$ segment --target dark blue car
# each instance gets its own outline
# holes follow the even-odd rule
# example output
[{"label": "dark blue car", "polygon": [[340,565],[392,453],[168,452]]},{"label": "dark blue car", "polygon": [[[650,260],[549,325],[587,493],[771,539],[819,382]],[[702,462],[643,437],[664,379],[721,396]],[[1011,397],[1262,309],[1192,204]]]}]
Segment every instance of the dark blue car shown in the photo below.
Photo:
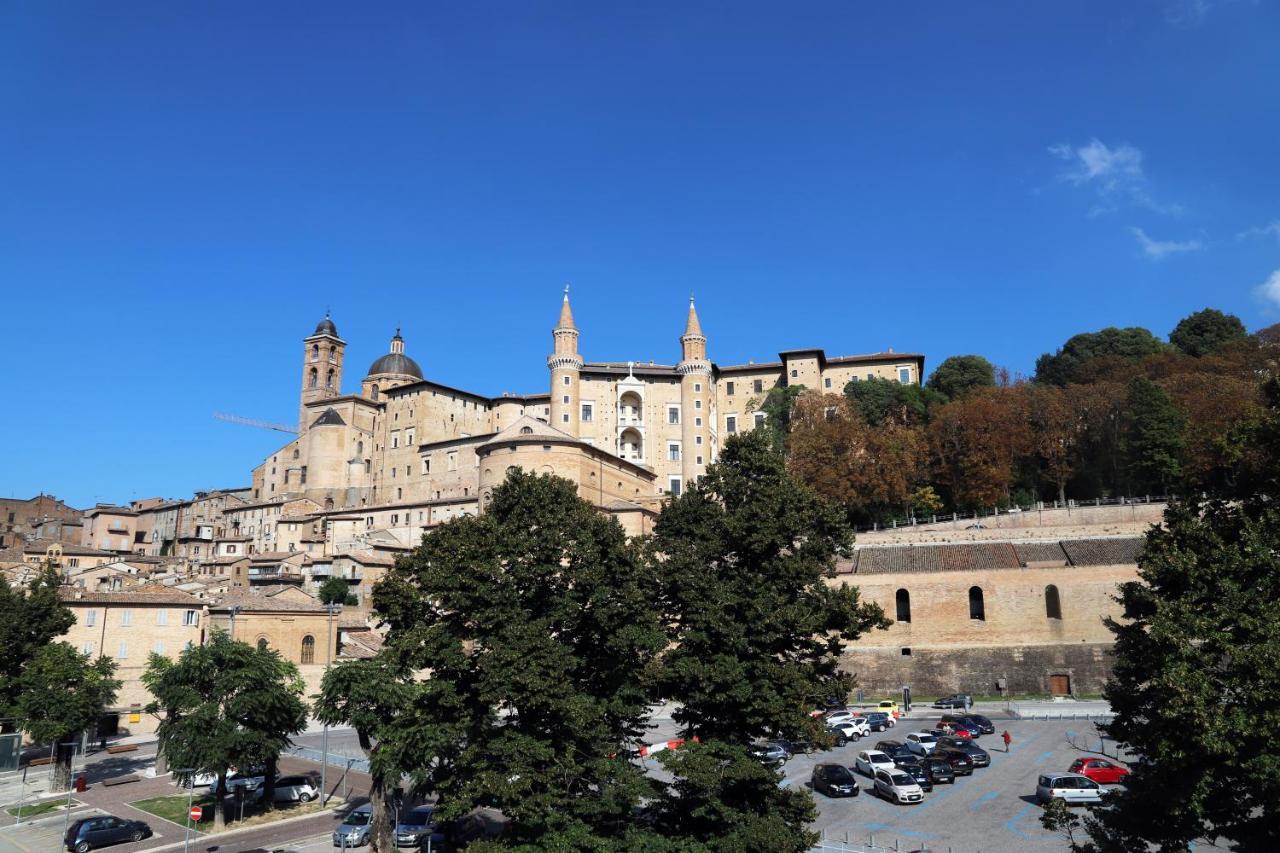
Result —
[{"label": "dark blue car", "polygon": [[93,849],[120,843],[140,841],[153,835],[149,825],[141,821],[123,819],[106,815],[79,819],[73,822],[67,831],[64,841],[65,850],[75,853],[86,853]]}]

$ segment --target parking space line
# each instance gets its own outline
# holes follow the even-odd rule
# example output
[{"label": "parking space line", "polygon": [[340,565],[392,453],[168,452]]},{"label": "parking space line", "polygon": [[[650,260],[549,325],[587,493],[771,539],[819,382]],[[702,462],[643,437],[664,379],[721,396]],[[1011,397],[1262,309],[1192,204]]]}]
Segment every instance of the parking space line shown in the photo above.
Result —
[{"label": "parking space line", "polygon": [[976,810],[992,800],[996,799],[999,795],[999,791],[988,791],[981,796],[977,801],[970,805],[970,810]]}]

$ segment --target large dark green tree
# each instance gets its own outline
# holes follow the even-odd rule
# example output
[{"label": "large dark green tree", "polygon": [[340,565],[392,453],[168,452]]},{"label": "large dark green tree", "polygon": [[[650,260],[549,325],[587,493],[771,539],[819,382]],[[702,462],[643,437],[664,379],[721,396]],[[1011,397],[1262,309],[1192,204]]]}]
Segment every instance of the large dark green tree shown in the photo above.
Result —
[{"label": "large dark green tree", "polygon": [[345,662],[329,670],[322,680],[321,691],[314,705],[314,713],[318,720],[329,725],[346,725],[353,728],[370,767],[371,787],[369,794],[372,810],[370,842],[374,853],[389,853],[396,849],[388,798],[399,782],[404,767],[418,763],[397,755],[396,749],[412,750],[425,746],[422,742],[399,736],[402,731],[411,736],[415,727],[411,718],[417,693],[421,687],[406,669],[395,662],[390,652],[385,652],[374,658]]},{"label": "large dark green tree", "polygon": [[1125,438],[1125,453],[1134,493],[1157,491],[1167,495],[1171,485],[1178,481],[1182,474],[1182,458],[1185,448],[1183,433],[1185,419],[1164,390],[1148,379],[1137,377],[1129,384],[1126,404],[1127,414],[1127,430]]},{"label": "large dark green tree", "polygon": [[1167,351],[1169,346],[1143,327],[1120,328],[1110,327],[1097,332],[1085,333],[1074,335],[1056,353],[1040,355],[1036,363],[1036,381],[1050,384],[1063,385],[1080,381],[1085,377],[1084,369],[1093,359],[1112,358],[1128,361],[1138,361],[1148,356]]},{"label": "large dark green tree", "polygon": [[946,358],[932,373],[926,386],[952,400],[970,389],[978,387],[990,387],[995,385],[995,370],[990,361],[979,355],[962,355]]},{"label": "large dark green tree", "polygon": [[797,399],[805,390],[805,386],[797,384],[785,386],[781,385],[771,388],[762,400],[751,400],[749,407],[766,413],[765,431],[769,436],[774,447],[781,452],[786,446],[791,429],[792,415]]},{"label": "large dark green tree", "polygon": [[307,709],[302,697],[304,686],[296,667],[273,650],[230,639],[225,632],[215,630],[206,644],[185,649],[177,660],[152,654],[142,680],[155,699],[146,710],[161,717],[157,733],[159,745],[171,768],[217,774],[214,790],[216,831],[224,827],[223,801],[229,768],[264,764],[267,768],[263,802],[272,803],[276,761],[281,752],[306,725]]},{"label": "large dark green tree", "polygon": [[900,383],[893,380],[874,377],[863,380],[850,381],[843,390],[846,396],[861,412],[869,425],[878,426],[889,421],[905,426],[922,425],[928,421],[928,407],[946,401],[942,395],[930,388],[912,383]]},{"label": "large dark green tree", "polygon": [[40,650],[67,631],[75,622],[74,614],[59,600],[60,578],[52,566],[46,566],[24,587],[12,587],[0,574],[0,651],[0,711],[0,731],[14,731],[15,706],[21,693],[20,678]]},{"label": "large dark green tree", "polygon": [[[766,735],[820,736],[809,712],[826,697],[848,695],[853,679],[837,667],[845,644],[867,630],[888,625],[878,606],[861,603],[855,588],[830,585],[835,560],[852,542],[843,513],[788,476],[782,459],[765,437],[751,433],[727,440],[720,458],[701,479],[661,511],[651,546],[661,574],[662,599],[671,645],[663,656],[659,679],[663,695],[682,703],[674,715],[688,737],[698,737],[703,745],[676,752],[667,766],[677,775],[676,791],[697,796],[671,796],[666,803],[673,832],[688,828],[694,840],[739,837],[731,849],[803,850],[813,842],[805,826],[811,805],[807,793],[760,783],[761,776],[744,747]],[[709,780],[704,762],[728,762],[724,774],[738,782]],[[740,837],[742,814],[750,814],[760,836]]]},{"label": "large dark green tree", "polygon": [[57,744],[55,785],[61,789],[69,785],[74,747],[62,746],[77,740],[99,720],[107,706],[114,702],[121,683],[113,678],[117,666],[111,658],[100,657],[93,661],[65,642],[53,642],[41,648],[23,671],[18,680],[19,693],[14,708],[19,727],[36,743]]},{"label": "large dark green tree", "polygon": [[336,575],[327,579],[322,583],[317,591],[317,596],[321,602],[325,604],[354,605],[358,604],[357,598],[350,590],[349,585],[345,579]]},{"label": "large dark green tree", "polygon": [[1230,343],[1247,341],[1248,337],[1245,327],[1239,318],[1216,309],[1207,308],[1183,318],[1169,335],[1170,342],[1179,350],[1188,355],[1199,357],[1215,352]]},{"label": "large dark green tree", "polygon": [[483,516],[457,519],[441,526],[375,588],[373,602],[390,627],[386,652],[407,668],[432,671],[415,695],[412,715],[382,734],[419,791],[438,794],[440,814],[455,818],[482,804],[497,806],[512,821],[509,842],[555,849],[593,848],[630,832],[633,808],[650,789],[639,769],[625,760],[626,745],[640,735],[647,712],[644,673],[666,641],[653,606],[656,586],[643,555],[616,522],[580,499],[570,481],[513,470],[494,492]]}]

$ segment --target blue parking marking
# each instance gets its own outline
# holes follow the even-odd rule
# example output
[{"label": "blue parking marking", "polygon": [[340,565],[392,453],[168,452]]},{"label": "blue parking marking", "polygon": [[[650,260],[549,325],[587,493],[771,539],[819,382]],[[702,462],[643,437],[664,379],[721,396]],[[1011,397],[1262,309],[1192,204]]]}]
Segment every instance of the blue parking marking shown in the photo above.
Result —
[{"label": "blue parking marking", "polygon": [[1036,765],[1044,764],[1048,759],[1054,755],[1054,751],[1050,750],[1043,753],[1041,755],[1036,761]]},{"label": "blue parking marking", "polygon": [[988,802],[995,799],[999,796],[999,792],[995,791],[989,791],[981,796],[977,801],[970,806],[970,810],[977,810]]}]

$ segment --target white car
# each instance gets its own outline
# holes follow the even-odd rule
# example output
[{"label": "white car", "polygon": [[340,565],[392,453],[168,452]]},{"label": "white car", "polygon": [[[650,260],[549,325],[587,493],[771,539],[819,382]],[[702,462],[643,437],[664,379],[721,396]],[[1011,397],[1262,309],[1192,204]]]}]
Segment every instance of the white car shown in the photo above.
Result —
[{"label": "white car", "polygon": [[857,718],[849,721],[827,725],[828,731],[835,736],[837,746],[843,746],[850,741],[858,740],[870,734],[870,729],[865,720]]},{"label": "white car", "polygon": [[913,732],[906,735],[905,740],[907,748],[913,753],[922,757],[927,755],[937,746],[937,739],[935,735],[930,732],[923,731],[919,732]]},{"label": "white car", "polygon": [[320,795],[319,787],[312,779],[304,775],[282,776],[276,779],[273,798],[275,802],[296,802],[307,803],[317,799]]},{"label": "white car", "polygon": [[838,710],[829,712],[824,717],[824,724],[829,727],[839,723],[847,722],[858,718],[857,713],[849,710]]},{"label": "white car", "polygon": [[1068,805],[1083,804],[1096,804],[1101,802],[1102,790],[1098,783],[1080,774],[1072,773],[1055,773],[1042,775],[1038,779],[1036,799],[1043,804],[1056,799],[1065,801]]},{"label": "white car", "polygon": [[858,753],[854,764],[857,771],[873,778],[878,770],[888,770],[896,767],[892,758],[885,753],[877,750],[867,750]]},{"label": "white car", "polygon": [[874,785],[873,789],[876,794],[900,804],[923,802],[924,793],[918,783],[907,773],[898,769],[878,769],[874,775]]}]

